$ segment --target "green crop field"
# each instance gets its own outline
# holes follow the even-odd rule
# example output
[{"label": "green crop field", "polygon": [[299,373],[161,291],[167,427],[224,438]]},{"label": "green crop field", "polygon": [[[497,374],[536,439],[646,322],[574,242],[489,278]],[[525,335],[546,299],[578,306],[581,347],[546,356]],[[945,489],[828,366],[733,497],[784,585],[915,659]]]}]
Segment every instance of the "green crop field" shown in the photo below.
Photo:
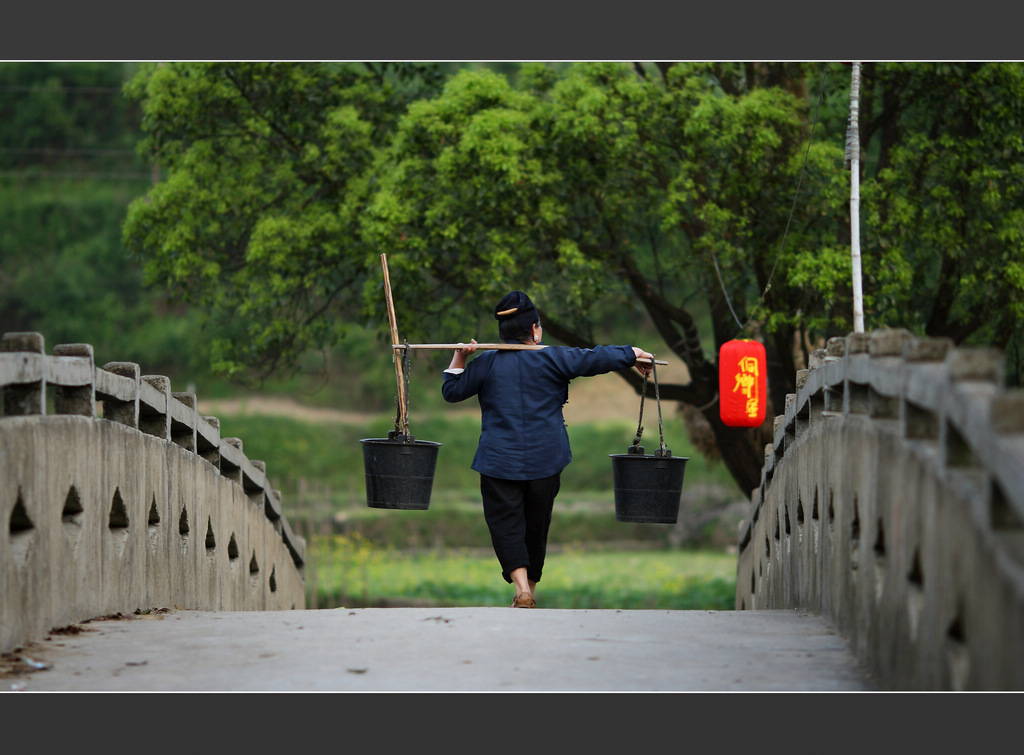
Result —
[{"label": "green crop field", "polygon": [[[266,460],[268,477],[282,493],[282,508],[294,531],[307,540],[307,604],[311,607],[410,605],[465,606],[509,604],[513,592],[501,577],[480,507],[477,475],[470,468],[480,426],[473,416],[433,414],[418,419],[415,437],[441,443],[429,508],[424,511],[378,509],[367,507],[361,439],[386,437],[395,419],[384,414],[361,422],[313,421],[296,417],[220,414],[222,435],[242,437],[247,458]],[[732,609],[735,586],[735,553],[726,547],[697,532],[684,543],[673,541],[674,525],[617,522],[615,516],[610,454],[624,453],[637,428],[627,420],[601,420],[569,428],[574,460],[563,474],[563,485],[553,513],[548,560],[537,595],[542,608],[609,608]],[[688,449],[684,439],[673,438],[673,454],[688,456],[681,507],[681,518],[708,504],[701,499],[704,490],[738,497],[726,472]]]}]

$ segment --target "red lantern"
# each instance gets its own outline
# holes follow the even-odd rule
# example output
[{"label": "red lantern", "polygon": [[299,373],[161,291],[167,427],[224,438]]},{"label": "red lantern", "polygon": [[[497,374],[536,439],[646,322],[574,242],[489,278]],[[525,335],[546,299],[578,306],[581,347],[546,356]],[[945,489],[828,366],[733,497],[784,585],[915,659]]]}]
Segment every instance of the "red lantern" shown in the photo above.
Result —
[{"label": "red lantern", "polygon": [[749,339],[729,340],[721,346],[719,358],[719,381],[720,415],[724,424],[734,427],[758,427],[764,422],[766,410],[766,354],[762,343]]}]

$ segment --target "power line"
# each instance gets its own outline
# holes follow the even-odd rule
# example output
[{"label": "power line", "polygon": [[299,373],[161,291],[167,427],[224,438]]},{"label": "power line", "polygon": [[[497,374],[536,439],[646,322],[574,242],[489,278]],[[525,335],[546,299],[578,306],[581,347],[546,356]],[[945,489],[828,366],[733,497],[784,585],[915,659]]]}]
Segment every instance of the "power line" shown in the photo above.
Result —
[{"label": "power line", "polygon": [[50,148],[0,148],[0,154],[29,155],[135,155],[135,150],[127,149],[80,148]]},{"label": "power line", "polygon": [[83,179],[122,180],[142,180],[153,181],[153,173],[115,173],[71,171],[8,171],[0,170],[0,177],[5,177],[35,179],[56,179],[60,178]]},{"label": "power line", "polygon": [[115,93],[120,95],[124,94],[123,88],[117,87],[61,86],[31,85],[0,85],[0,92],[31,92],[40,93],[51,92],[76,93],[111,94]]}]

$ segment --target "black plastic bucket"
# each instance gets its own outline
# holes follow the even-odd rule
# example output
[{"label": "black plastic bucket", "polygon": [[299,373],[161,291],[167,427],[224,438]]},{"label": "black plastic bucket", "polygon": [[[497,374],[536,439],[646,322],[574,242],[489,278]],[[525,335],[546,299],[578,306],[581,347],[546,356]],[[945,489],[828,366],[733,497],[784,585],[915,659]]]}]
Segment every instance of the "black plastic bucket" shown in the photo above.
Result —
[{"label": "black plastic bucket", "polygon": [[397,435],[393,432],[386,438],[362,439],[367,505],[372,508],[418,510],[427,510],[429,504],[437,457],[441,443],[417,440],[411,436]]},{"label": "black plastic bucket", "polygon": [[616,520],[620,522],[675,524],[677,520],[686,463],[689,457],[676,457],[666,450],[665,455],[658,454],[644,455],[641,446],[638,453],[631,448],[630,453],[611,455],[612,463]]}]

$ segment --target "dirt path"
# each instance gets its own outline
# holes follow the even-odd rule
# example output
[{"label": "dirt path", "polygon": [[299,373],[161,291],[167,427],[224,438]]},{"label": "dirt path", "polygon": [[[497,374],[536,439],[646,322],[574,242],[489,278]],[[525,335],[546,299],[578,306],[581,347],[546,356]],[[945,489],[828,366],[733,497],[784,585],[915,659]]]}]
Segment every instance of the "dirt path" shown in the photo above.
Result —
[{"label": "dirt path", "polygon": [[214,416],[226,415],[231,416],[284,416],[308,422],[335,422],[345,424],[365,424],[378,417],[380,413],[367,413],[309,406],[301,404],[293,399],[282,396],[250,396],[241,398],[206,400],[198,400],[198,410],[201,415]]},{"label": "dirt path", "polygon": [[[604,420],[620,419],[635,423],[639,412],[639,396],[617,375],[610,374],[576,379],[570,387],[569,400],[564,409],[566,423],[573,424]],[[250,397],[197,401],[200,415],[215,416],[249,416],[254,415],[285,416],[309,422],[333,422],[351,424],[366,424],[381,414],[307,406],[285,396],[256,396]],[[446,413],[479,415],[479,410],[475,402],[467,402],[463,405],[446,409]],[[653,401],[653,387],[648,385],[648,395],[645,404],[645,415],[649,414],[656,421],[656,406]],[[667,418],[675,410],[675,404],[662,406],[663,415]],[[679,380],[670,377],[659,377],[659,381]]]}]

